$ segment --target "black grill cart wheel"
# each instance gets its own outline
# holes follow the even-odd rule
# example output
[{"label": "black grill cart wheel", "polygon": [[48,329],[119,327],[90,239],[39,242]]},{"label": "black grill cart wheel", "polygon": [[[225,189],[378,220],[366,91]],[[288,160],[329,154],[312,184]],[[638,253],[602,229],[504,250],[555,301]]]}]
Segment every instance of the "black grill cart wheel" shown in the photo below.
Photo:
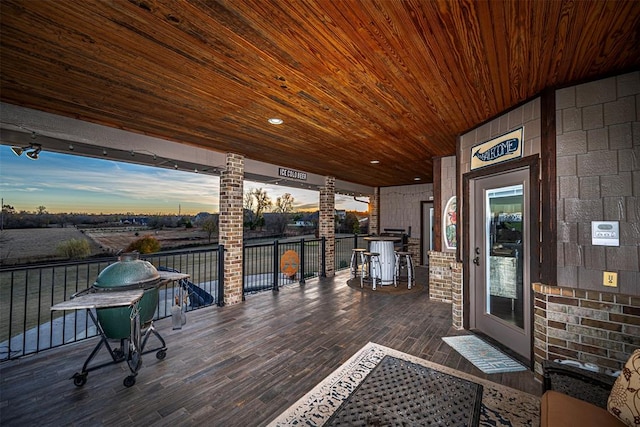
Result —
[{"label": "black grill cart wheel", "polygon": [[156,354],[156,358],[159,360],[163,360],[166,356],[166,350],[159,350]]},{"label": "black grill cart wheel", "polygon": [[134,385],[136,381],[136,380],[135,376],[128,376],[124,379],[123,384],[124,386],[128,388]]},{"label": "black grill cart wheel", "polygon": [[86,384],[87,380],[87,373],[75,373],[72,378],[75,386],[80,387],[81,387]]}]

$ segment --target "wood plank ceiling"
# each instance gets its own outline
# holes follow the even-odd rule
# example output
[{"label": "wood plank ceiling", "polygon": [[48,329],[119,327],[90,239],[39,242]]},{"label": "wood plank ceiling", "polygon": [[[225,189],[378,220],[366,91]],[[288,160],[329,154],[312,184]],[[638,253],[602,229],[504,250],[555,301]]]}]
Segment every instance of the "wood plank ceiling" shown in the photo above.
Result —
[{"label": "wood plank ceiling", "polygon": [[[456,136],[549,87],[555,87],[640,68],[640,1],[558,1],[315,0],[150,0],[76,1],[2,0],[0,7],[1,101],[223,152],[237,152],[257,160],[371,186],[387,186],[432,181],[432,158],[455,154]],[[282,117],[284,124],[277,126],[266,123],[269,117]]]}]

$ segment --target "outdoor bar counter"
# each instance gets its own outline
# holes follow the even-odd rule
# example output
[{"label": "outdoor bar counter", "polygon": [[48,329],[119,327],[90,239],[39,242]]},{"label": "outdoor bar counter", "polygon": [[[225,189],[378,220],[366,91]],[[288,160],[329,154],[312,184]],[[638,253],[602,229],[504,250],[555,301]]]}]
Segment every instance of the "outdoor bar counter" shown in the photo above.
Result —
[{"label": "outdoor bar counter", "polygon": [[379,257],[380,261],[381,267],[380,277],[374,269],[374,276],[378,279],[382,285],[390,285],[394,283],[395,259],[394,243],[402,240],[398,237],[388,236],[370,236],[363,239],[369,243],[369,251],[381,254]]}]

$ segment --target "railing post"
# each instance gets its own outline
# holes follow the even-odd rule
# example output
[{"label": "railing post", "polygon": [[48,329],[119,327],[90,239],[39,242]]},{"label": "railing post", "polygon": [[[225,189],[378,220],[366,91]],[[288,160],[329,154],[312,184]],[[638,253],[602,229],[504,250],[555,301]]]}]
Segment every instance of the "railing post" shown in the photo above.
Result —
[{"label": "railing post", "polygon": [[217,305],[221,307],[224,306],[224,250],[224,245],[220,244],[218,247],[218,278],[217,301]]},{"label": "railing post", "polygon": [[300,277],[299,282],[300,286],[305,284],[305,242],[304,238],[301,238],[300,256],[299,261],[300,261],[299,270]]},{"label": "railing post", "polygon": [[321,254],[322,266],[321,277],[326,277],[326,252],[325,254],[326,248],[326,238],[322,236],[321,241]]},{"label": "railing post", "polygon": [[273,257],[273,292],[279,292],[279,279],[278,275],[279,271],[279,243],[277,239],[275,239],[273,247],[274,247],[273,252],[274,250]]},{"label": "railing post", "polygon": [[246,259],[247,259],[246,254],[247,253],[246,246],[243,241],[243,252],[242,273],[242,301],[246,301],[245,294],[245,289],[246,269],[246,264],[247,266]]},{"label": "railing post", "polygon": [[359,248],[358,247],[358,234],[356,233],[354,233],[354,244],[353,249]]}]

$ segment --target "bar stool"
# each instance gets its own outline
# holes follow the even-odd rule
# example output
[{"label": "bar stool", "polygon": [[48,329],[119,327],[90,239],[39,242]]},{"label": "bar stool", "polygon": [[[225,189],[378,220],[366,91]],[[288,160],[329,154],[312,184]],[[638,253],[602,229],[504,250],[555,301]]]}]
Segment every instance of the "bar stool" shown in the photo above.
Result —
[{"label": "bar stool", "polygon": [[411,254],[410,252],[402,251],[395,251],[395,264],[394,281],[394,285],[397,286],[397,280],[399,279],[402,261],[404,261],[405,266],[407,270],[408,282],[408,289],[411,289],[413,283],[414,269]]},{"label": "bar stool", "polygon": [[361,289],[364,283],[364,279],[371,277],[372,281],[372,289],[376,291],[376,280],[380,280],[381,274],[381,265],[379,257],[380,253],[364,251],[366,252],[361,252],[362,267],[361,274]]},{"label": "bar stool", "polygon": [[[360,248],[356,248],[352,250],[352,254],[350,262],[350,278],[354,278],[358,276],[358,271],[359,266],[362,267],[362,253],[367,251],[366,249]],[[361,271],[360,274],[361,276]]]}]

